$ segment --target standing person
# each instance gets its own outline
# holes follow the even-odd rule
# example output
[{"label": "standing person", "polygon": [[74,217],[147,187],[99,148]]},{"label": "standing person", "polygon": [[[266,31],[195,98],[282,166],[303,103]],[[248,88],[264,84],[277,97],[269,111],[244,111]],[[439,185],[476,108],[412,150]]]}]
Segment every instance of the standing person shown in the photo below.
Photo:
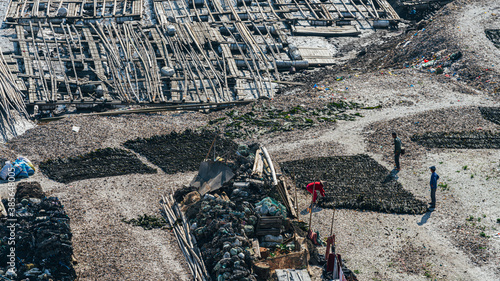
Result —
[{"label": "standing person", "polygon": [[398,171],[400,170],[400,164],[401,146],[401,140],[398,138],[396,133],[394,132],[393,131],[392,136],[394,140],[394,158],[397,172]]},{"label": "standing person", "polygon": [[[315,182],[309,183],[306,187],[309,193],[313,194],[313,204],[316,204],[317,196],[317,192],[320,192],[321,196],[325,196],[324,186],[324,182],[320,181],[321,182]],[[314,190],[314,195],[313,193]],[[311,208],[313,207],[312,205]]]},{"label": "standing person", "polygon": [[436,171],[436,167],[434,166],[432,166],[429,168],[431,172],[430,184],[431,194],[431,201],[429,209],[430,211],[434,211],[436,203],[436,198],[437,182],[438,178],[439,180],[439,175],[434,171]]}]

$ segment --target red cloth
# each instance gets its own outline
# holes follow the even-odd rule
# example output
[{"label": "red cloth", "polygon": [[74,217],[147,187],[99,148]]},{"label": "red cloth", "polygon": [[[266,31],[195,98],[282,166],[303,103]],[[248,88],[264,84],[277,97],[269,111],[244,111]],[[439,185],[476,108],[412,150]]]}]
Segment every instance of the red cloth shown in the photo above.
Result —
[{"label": "red cloth", "polygon": [[[309,183],[306,188],[308,191],[308,192],[312,194],[313,192],[313,190],[317,191],[321,192],[320,193],[323,197],[325,196],[325,192],[323,188],[324,187],[322,183],[320,182],[311,182],[313,183]],[[317,197],[317,192],[314,192],[313,198],[313,202],[316,203]]]}]

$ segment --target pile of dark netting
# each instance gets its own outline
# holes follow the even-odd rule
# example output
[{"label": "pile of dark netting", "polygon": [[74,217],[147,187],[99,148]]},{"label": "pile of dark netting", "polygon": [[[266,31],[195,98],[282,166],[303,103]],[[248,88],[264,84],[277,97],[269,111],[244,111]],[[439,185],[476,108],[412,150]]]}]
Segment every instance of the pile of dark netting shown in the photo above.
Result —
[{"label": "pile of dark netting", "polygon": [[358,209],[392,213],[422,214],[426,212],[426,205],[423,201],[416,199],[414,195],[404,189],[401,184],[389,176],[391,172],[367,155],[356,155],[354,156],[347,156],[312,158],[280,163],[282,170],[294,179],[298,188],[304,189],[308,183],[319,180],[328,181],[325,189],[326,197],[320,197],[318,204],[323,207]]},{"label": "pile of dark netting", "polygon": [[109,148],[99,149],[81,156],[51,160],[40,163],[40,170],[51,179],[59,182],[66,183],[79,180],[138,173],[145,174],[157,173],[156,169],[147,166],[140,161],[137,156],[130,152],[122,149]]},{"label": "pile of dark netting", "polygon": [[481,113],[483,117],[484,118],[490,121],[499,125],[500,125],[500,107],[479,107]]},{"label": "pile of dark netting", "polygon": [[496,149],[500,148],[500,133],[488,131],[468,131],[464,132],[429,132],[421,134],[415,134],[410,139],[420,145],[430,148],[446,148],[469,149]]},{"label": "pile of dark netting", "polygon": [[[75,280],[76,274],[72,264],[72,257],[73,251],[71,239],[70,220],[65,212],[62,204],[55,196],[41,199],[25,198],[15,205],[15,216],[0,218],[0,236],[3,242],[0,248],[0,265],[4,271],[4,276],[11,278],[5,280],[60,280],[64,281]],[[10,259],[11,247],[15,248],[15,257],[16,277],[7,272]],[[15,244],[9,240],[11,232],[15,233]],[[4,198],[3,204],[8,209],[8,200]],[[16,228],[8,228],[14,223]]]},{"label": "pile of dark netting", "polygon": [[251,273],[252,263],[251,254],[244,248],[251,247],[251,243],[247,237],[253,235],[257,218],[254,214],[251,204],[238,204],[215,197],[211,195],[206,195],[203,199],[192,206],[196,211],[191,210],[188,212],[188,218],[201,251],[205,265],[214,280],[222,280],[257,281],[256,277]]},{"label": "pile of dark netting", "polygon": [[[161,168],[165,173],[172,174],[180,172],[194,171],[198,170],[200,164],[206,157],[215,138],[215,143],[214,147],[216,155],[220,155],[226,159],[234,157],[238,145],[231,140],[218,136],[215,132],[203,131],[199,133],[188,130],[181,133],[174,132],[166,135],[156,136],[146,139],[138,139],[125,142],[124,146],[135,151],[144,156],[150,161]],[[213,157],[213,149],[209,157]]]}]

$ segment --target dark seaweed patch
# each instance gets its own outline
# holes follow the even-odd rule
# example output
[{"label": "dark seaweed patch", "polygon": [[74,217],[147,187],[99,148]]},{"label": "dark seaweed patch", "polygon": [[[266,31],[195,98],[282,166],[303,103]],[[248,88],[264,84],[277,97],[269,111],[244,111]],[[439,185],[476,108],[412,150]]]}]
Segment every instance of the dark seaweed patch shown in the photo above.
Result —
[{"label": "dark seaweed patch", "polygon": [[[161,168],[166,174],[174,174],[180,172],[197,171],[200,164],[206,156],[216,135],[214,132],[204,131],[197,133],[187,130],[182,133],[178,133],[174,132],[170,134],[151,137],[153,138],[131,140],[124,143],[124,146],[135,151],[144,156],[150,161]],[[226,159],[234,156],[238,147],[236,143],[223,137],[217,136],[215,143],[216,154]],[[210,156],[212,156],[213,150]]]},{"label": "dark seaweed patch", "polygon": [[480,111],[483,117],[484,118],[490,121],[499,125],[500,125],[500,107],[479,107]]},{"label": "dark seaweed patch", "polygon": [[496,149],[500,148],[500,133],[488,131],[470,131],[466,132],[429,132],[421,134],[416,134],[411,137],[411,140],[423,146],[430,148],[448,148],[471,149]]},{"label": "dark seaweed patch", "polygon": [[486,36],[496,47],[500,49],[500,29],[486,29],[485,32]]},{"label": "dark seaweed patch", "polygon": [[141,226],[143,229],[148,230],[160,228],[164,227],[168,224],[167,223],[163,217],[157,217],[153,215],[152,216],[146,214],[142,215],[141,215],[137,218],[133,218],[128,220],[126,219],[122,219],[122,222],[136,226]]},{"label": "dark seaweed patch", "polygon": [[251,111],[245,112],[241,112],[238,110],[233,110],[226,112],[226,116],[209,121],[209,125],[224,133],[226,137],[244,139],[273,133],[286,132],[296,130],[304,130],[316,126],[321,123],[335,122],[338,120],[347,120],[351,121],[363,116],[358,112],[354,113],[348,111],[361,108],[360,104],[339,100],[325,104],[319,108],[310,108],[300,105],[294,107],[280,108],[276,108],[272,105],[260,104],[254,104]]},{"label": "dark seaweed patch", "polygon": [[122,149],[106,148],[94,151],[80,156],[68,158],[63,158],[45,161],[40,164],[40,170],[50,178],[58,182],[67,183],[79,180],[137,173],[146,174],[157,173],[156,169],[151,168],[142,163],[133,153]]},{"label": "dark seaweed patch", "polygon": [[310,182],[318,180],[322,180],[327,181],[326,193],[326,197],[320,197],[318,204],[323,207],[330,207],[368,210],[391,213],[399,213],[420,214],[426,212],[426,204],[422,201],[415,198],[414,195],[404,189],[400,183],[394,180],[386,181],[389,171],[373,159],[366,155],[356,155],[354,156],[347,156],[312,158],[281,163],[282,170],[289,175],[294,177],[295,181],[299,188],[304,188]]}]

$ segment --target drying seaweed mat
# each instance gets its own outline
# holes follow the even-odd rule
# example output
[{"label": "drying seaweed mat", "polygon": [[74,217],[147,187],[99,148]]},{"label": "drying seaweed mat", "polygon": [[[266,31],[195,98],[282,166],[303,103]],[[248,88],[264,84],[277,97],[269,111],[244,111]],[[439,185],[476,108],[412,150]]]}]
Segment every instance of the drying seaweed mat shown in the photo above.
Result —
[{"label": "drying seaweed mat", "polygon": [[308,183],[319,180],[327,181],[327,185],[325,189],[326,197],[320,197],[318,204],[323,207],[334,208],[360,209],[390,213],[397,213],[420,214],[426,212],[426,204],[422,201],[415,198],[413,194],[403,188],[401,184],[397,182],[391,172],[367,155],[324,157],[299,160],[280,163],[283,171],[294,178],[298,187],[304,189]]},{"label": "drying seaweed mat", "polygon": [[157,173],[156,169],[151,168],[142,163],[133,153],[122,149],[109,148],[99,149],[89,153],[80,156],[68,158],[61,158],[40,163],[40,170],[51,179],[63,183],[67,183],[79,180],[122,175],[135,173],[148,174]]}]

